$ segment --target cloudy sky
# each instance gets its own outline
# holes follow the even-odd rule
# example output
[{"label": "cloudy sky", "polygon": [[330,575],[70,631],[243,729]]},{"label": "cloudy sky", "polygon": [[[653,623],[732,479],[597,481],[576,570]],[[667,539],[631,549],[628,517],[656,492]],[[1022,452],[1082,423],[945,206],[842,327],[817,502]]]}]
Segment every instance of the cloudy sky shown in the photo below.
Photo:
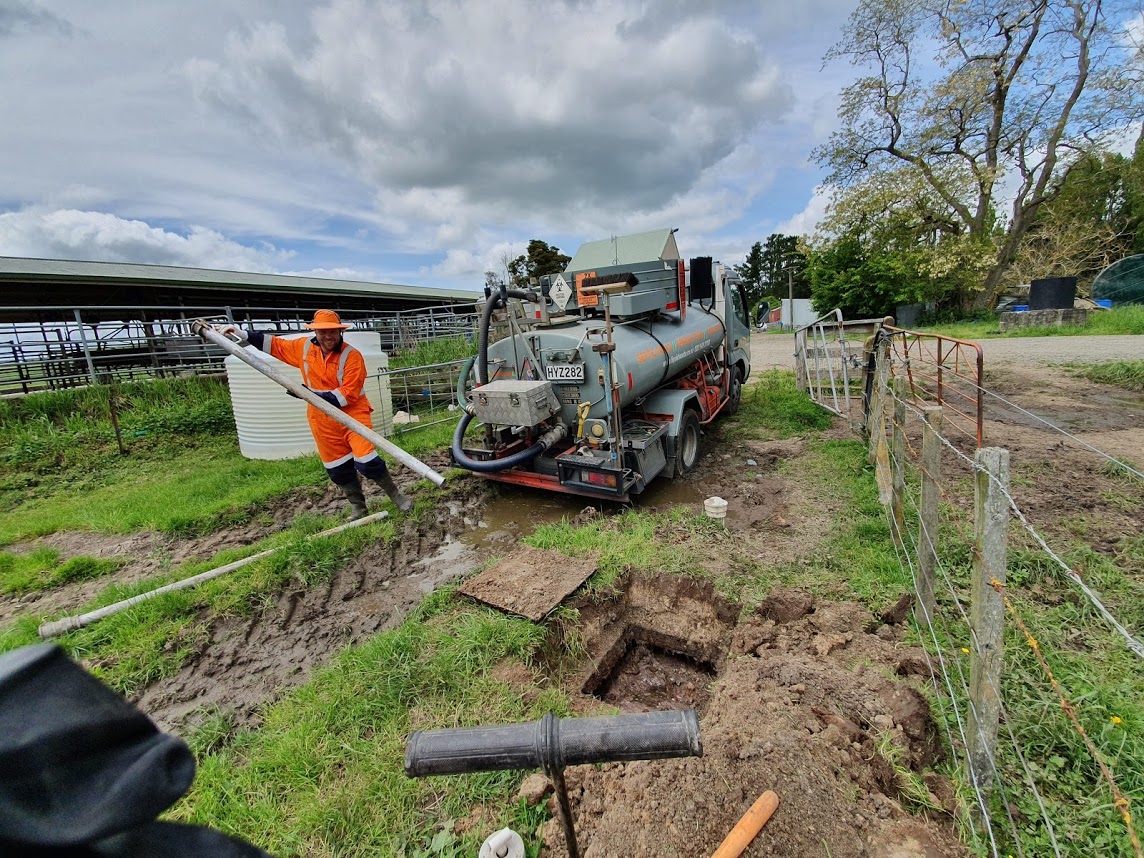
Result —
[{"label": "cloudy sky", "polygon": [[822,55],[839,37],[854,0],[804,0],[798,4],[741,0],[383,0],[116,0],[0,0],[0,255],[117,261],[339,277],[463,289],[479,289],[485,272],[539,237],[571,254],[584,241],[663,227],[678,227],[681,252],[740,262],[751,244],[774,232],[809,232],[822,210],[814,191],[823,174],[808,155],[834,128],[838,92],[854,72],[848,66],[822,68]]}]

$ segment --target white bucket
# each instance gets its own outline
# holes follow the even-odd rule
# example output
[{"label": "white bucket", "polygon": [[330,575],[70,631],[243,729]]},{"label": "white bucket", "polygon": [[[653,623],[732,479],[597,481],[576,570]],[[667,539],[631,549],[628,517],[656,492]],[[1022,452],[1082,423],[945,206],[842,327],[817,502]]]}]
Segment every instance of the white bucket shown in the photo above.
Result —
[{"label": "white bucket", "polygon": [[714,519],[721,520],[725,519],[729,502],[720,497],[716,496],[708,498],[704,501],[704,509],[707,517]]}]

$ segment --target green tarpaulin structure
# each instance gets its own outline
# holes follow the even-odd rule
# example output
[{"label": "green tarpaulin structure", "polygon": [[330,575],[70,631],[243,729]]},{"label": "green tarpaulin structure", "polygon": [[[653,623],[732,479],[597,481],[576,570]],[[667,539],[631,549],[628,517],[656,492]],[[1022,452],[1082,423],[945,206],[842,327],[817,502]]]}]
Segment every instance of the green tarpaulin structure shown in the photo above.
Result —
[{"label": "green tarpaulin structure", "polygon": [[1093,300],[1108,299],[1115,305],[1127,303],[1144,303],[1144,254],[1138,254],[1121,259],[1104,269],[1096,278],[1093,284],[1091,295]]}]

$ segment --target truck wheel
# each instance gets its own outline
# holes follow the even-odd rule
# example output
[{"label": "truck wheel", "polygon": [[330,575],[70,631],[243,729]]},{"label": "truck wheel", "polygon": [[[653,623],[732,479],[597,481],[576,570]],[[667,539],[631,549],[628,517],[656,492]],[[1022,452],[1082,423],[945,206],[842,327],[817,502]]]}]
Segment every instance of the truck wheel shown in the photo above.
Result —
[{"label": "truck wheel", "polygon": [[699,457],[700,426],[698,417],[694,411],[689,409],[684,412],[675,445],[676,475],[680,477],[685,476],[694,470]]},{"label": "truck wheel", "polygon": [[742,385],[743,381],[740,368],[736,366],[732,368],[732,374],[728,399],[728,403],[723,413],[729,416],[736,414],[740,407],[742,396]]}]

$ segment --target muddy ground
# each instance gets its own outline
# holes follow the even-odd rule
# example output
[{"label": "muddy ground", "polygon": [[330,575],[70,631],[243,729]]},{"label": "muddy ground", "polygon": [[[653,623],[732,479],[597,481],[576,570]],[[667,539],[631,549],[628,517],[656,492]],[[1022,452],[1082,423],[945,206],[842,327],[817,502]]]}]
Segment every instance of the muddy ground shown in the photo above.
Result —
[{"label": "muddy ground", "polygon": [[[587,855],[708,855],[758,795],[769,788],[780,795],[780,809],[745,855],[916,858],[963,855],[950,782],[927,774],[926,811],[907,799],[879,741],[898,748],[906,765],[920,772],[940,759],[941,745],[921,689],[928,680],[922,651],[905,644],[901,622],[883,622],[863,606],[814,598],[797,590],[775,589],[758,607],[744,612],[694,580],[645,573],[628,575],[618,597],[597,604],[572,595],[581,612],[588,657],[569,683],[580,713],[597,713],[602,701],[626,711],[689,708],[699,710],[704,752],[701,758],[581,767],[566,772],[582,851]],[[241,725],[258,725],[259,708],[351,644],[397,624],[427,592],[513,550],[529,521],[614,514],[614,508],[490,485],[475,478],[457,478],[425,521],[404,520],[397,544],[362,556],[321,588],[284,591],[249,619],[216,621],[206,644],[175,676],[142,689],[136,702],[163,727],[178,732],[193,728],[207,712],[226,711]],[[989,371],[988,386],[1010,402],[987,402],[986,440],[1011,449],[1015,497],[1050,536],[1080,513],[1090,524],[1088,534],[1095,549],[1116,556],[1122,538],[1140,531],[1139,485],[1109,473],[1103,461],[1013,407],[1040,413],[1092,445],[1140,465],[1144,448],[1144,396],[1077,380],[1053,367],[1006,365]],[[801,438],[712,449],[709,437],[704,458],[691,478],[647,493],[641,506],[689,505],[700,512],[703,498],[716,494],[729,501],[728,537],[714,542],[702,561],[709,579],[742,564],[764,568],[797,562],[824,547],[845,513],[792,477],[807,445]],[[134,581],[182,559],[208,557],[223,547],[252,542],[283,526],[298,508],[334,513],[344,503],[329,486],[322,495],[302,494],[271,510],[273,520],[182,542],[144,533],[127,539],[60,533],[37,541],[69,554],[121,556],[128,561],[117,578]],[[87,582],[21,601],[0,599],[0,623],[26,612],[54,616],[76,611],[106,583]],[[558,823],[551,821],[545,833],[545,855],[566,855]],[[851,438],[849,422],[839,419],[829,434]],[[961,466],[947,451],[949,474]]]}]

